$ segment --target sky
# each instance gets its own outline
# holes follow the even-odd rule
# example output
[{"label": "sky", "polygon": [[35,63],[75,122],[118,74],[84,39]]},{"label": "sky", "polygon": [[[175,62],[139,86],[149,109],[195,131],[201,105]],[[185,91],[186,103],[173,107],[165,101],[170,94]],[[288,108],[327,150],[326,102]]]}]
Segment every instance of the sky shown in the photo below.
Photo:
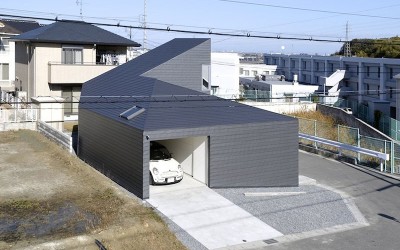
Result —
[{"label": "sky", "polygon": [[[380,38],[397,36],[400,25],[400,2],[396,0],[382,0],[378,1],[366,0],[338,0],[334,1],[308,0],[208,0],[78,0],[78,5],[76,0],[1,0],[0,15],[5,14],[51,18],[81,20],[80,13],[80,2],[82,2],[82,15],[84,21],[139,26],[143,26],[144,14],[146,14],[146,26],[165,30],[168,28],[195,31],[249,35],[250,37],[239,37],[196,34],[187,34],[163,31],[146,31],[146,48],[154,48],[174,38],[181,37],[206,37],[211,38],[212,50],[222,52],[244,52],[297,54],[301,53],[327,55],[334,53],[339,50],[343,43],[335,42],[325,42],[253,38],[252,35],[299,38],[326,39],[336,41],[346,41],[346,23],[348,23],[348,38]],[[128,38],[131,34],[132,40],[144,44],[144,31],[140,29],[130,29],[119,27],[101,27]],[[45,21],[38,21],[44,24],[50,23]],[[144,2],[146,2],[146,13],[144,9]]]}]

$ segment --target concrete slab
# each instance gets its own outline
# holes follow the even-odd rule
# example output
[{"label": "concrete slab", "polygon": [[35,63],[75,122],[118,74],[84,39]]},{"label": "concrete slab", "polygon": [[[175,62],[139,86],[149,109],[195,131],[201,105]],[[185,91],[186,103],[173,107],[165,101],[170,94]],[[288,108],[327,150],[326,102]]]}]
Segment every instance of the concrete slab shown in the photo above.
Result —
[{"label": "concrete slab", "polygon": [[275,237],[282,236],[280,232],[271,227],[225,198],[215,192],[203,184],[186,175],[182,182],[173,185],[161,186],[150,186],[150,198],[146,201],[153,206],[179,226],[202,244],[209,249],[213,249],[232,246],[246,242],[250,242],[270,239]]}]

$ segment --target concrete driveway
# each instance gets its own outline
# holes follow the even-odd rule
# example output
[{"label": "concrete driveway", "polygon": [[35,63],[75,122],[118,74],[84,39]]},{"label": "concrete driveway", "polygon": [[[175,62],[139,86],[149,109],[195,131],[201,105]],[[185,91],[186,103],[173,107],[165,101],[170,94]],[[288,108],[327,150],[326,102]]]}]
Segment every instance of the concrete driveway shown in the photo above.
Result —
[{"label": "concrete driveway", "polygon": [[207,248],[212,249],[227,247],[244,243],[270,239],[283,235],[279,232],[212,190],[202,183],[199,182],[189,176],[185,175],[184,180],[177,184],[164,186],[150,186],[150,198],[146,201],[188,233]]}]

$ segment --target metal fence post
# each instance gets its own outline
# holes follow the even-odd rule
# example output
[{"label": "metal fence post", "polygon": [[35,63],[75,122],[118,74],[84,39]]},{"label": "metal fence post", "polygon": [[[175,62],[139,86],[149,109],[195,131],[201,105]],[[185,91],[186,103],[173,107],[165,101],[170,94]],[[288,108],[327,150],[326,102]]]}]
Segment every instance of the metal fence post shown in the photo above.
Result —
[{"label": "metal fence post", "polygon": [[[386,150],[387,145],[387,141],[385,139],[384,148],[384,152],[386,155],[387,152],[387,148]],[[387,172],[387,168],[386,159],[384,162],[384,168],[385,172]]]},{"label": "metal fence post", "polygon": [[391,161],[391,172],[393,175],[394,171],[394,154],[395,156],[394,147],[394,143],[395,142],[391,141],[391,153],[390,157]]},{"label": "metal fence post", "polygon": [[[358,127],[357,130],[357,146],[360,147],[360,139],[361,141],[360,131]],[[357,153],[357,163],[360,163],[360,153]]]},{"label": "metal fence post", "polygon": [[[317,136],[317,122],[318,121],[314,120],[314,136]],[[317,142],[314,142],[314,145],[317,150]]]}]

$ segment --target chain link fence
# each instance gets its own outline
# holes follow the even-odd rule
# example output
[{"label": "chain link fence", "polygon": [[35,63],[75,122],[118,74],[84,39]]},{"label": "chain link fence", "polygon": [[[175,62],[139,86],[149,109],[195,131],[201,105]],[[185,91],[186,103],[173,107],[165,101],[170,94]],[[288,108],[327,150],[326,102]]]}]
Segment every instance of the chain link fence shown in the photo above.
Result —
[{"label": "chain link fence", "polygon": [[393,141],[389,141],[365,136],[359,134],[359,129],[357,128],[334,124],[321,122],[319,121],[301,118],[298,118],[299,122],[299,133],[315,136],[326,139],[343,143],[349,145],[356,146],[367,149],[388,154],[390,155],[390,160],[383,162],[383,169],[380,169],[380,161],[378,158],[357,153],[357,152],[345,150],[339,151],[338,148],[318,143],[304,139],[299,139],[300,144],[303,146],[334,154],[342,155],[349,158],[356,160],[358,164],[362,165],[386,172],[400,174],[400,145]]}]

